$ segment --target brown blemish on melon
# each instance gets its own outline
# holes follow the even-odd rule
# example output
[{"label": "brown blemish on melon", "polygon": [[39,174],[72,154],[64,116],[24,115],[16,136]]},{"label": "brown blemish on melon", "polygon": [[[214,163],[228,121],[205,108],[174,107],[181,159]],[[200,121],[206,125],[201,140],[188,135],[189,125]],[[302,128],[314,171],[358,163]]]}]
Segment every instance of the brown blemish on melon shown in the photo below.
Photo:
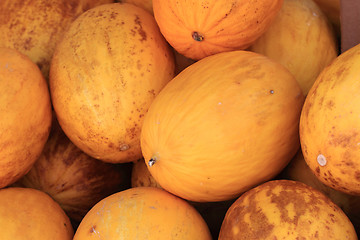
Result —
[{"label": "brown blemish on melon", "polygon": [[[245,193],[244,197],[248,198],[249,205],[245,206],[239,206],[235,203],[233,208],[231,212],[232,217],[226,218],[225,221],[229,218],[231,222],[224,224],[223,232],[232,233],[237,233],[225,228],[229,228],[233,229],[235,226],[242,230],[239,232],[242,236],[246,236],[250,239],[265,239],[269,237],[272,233],[274,225],[270,223],[266,216],[261,209],[258,208],[257,204],[257,200],[255,199],[257,192],[251,192]],[[250,223],[245,219],[249,216]],[[234,236],[226,236],[230,239]]]},{"label": "brown blemish on melon", "polygon": [[302,110],[302,113],[306,119],[307,118],[309,117],[310,108],[311,109],[313,104],[311,103],[313,102],[309,101],[307,103],[306,101],[306,105],[305,103]]},{"label": "brown blemish on melon", "polygon": [[142,41],[146,41],[147,39],[147,35],[145,31],[143,29],[142,24],[138,15],[135,15],[135,19],[134,21],[136,26],[134,28],[140,36],[141,37],[140,39],[141,43]]},{"label": "brown blemish on melon", "polygon": [[333,109],[335,104],[334,101],[330,100],[326,103],[326,107],[330,109],[331,111]]},{"label": "brown blemish on melon", "polygon": [[[304,142],[302,146],[301,146],[303,154],[306,155],[308,155],[307,146]],[[302,127],[300,130],[300,134],[302,134],[303,130],[304,131]]]},{"label": "brown blemish on melon", "polygon": [[110,55],[114,54],[112,52],[112,48],[110,42],[110,37],[106,31],[105,32],[104,37],[105,43],[107,47],[109,55]]},{"label": "brown blemish on melon", "polygon": [[336,147],[338,146],[345,147],[349,146],[349,144],[353,141],[355,140],[358,135],[358,133],[356,132],[352,132],[350,133],[340,133],[336,135],[335,134],[329,142],[329,144],[330,144]]},{"label": "brown blemish on melon", "polygon": [[345,67],[347,66],[343,66],[341,65],[337,70],[335,74],[336,74],[336,79],[339,79],[349,70]]},{"label": "brown blemish on melon", "polygon": [[140,70],[141,70],[142,66],[141,62],[139,59],[137,62],[137,69]]},{"label": "brown blemish on melon", "polygon": [[338,186],[339,185],[339,181],[336,179],[331,175],[331,176],[327,178],[327,182],[328,182],[333,186]]},{"label": "brown blemish on melon", "polygon": [[360,171],[355,171],[355,175],[354,176],[356,181],[360,182]]},{"label": "brown blemish on melon", "polygon": [[[308,206],[307,202],[303,196],[300,196],[291,191],[282,191],[277,195],[272,195],[271,200],[271,202],[276,204],[281,215],[281,221],[294,224],[294,225],[298,225],[298,221],[300,217],[301,216],[305,214],[308,208]],[[290,216],[288,211],[286,207],[290,205],[291,203],[295,212],[295,216]]]},{"label": "brown blemish on melon", "polygon": [[117,12],[111,12],[110,17],[111,20],[115,20],[118,14]]},{"label": "brown blemish on melon", "polygon": [[138,125],[138,124],[135,123],[133,127],[129,128],[126,129],[127,135],[130,139],[135,139],[140,133],[140,129]]},{"label": "brown blemish on melon", "polygon": [[33,48],[34,46],[34,44],[32,42],[32,38],[30,37],[26,39],[25,38],[23,46],[25,50],[29,50]]},{"label": "brown blemish on melon", "polygon": [[115,146],[111,141],[108,145],[109,148],[114,148]]},{"label": "brown blemish on melon", "polygon": [[246,76],[251,77],[249,78],[259,79],[263,79],[266,73],[263,70],[262,72],[262,68],[260,64],[258,64],[250,63],[249,65],[251,66],[250,69],[249,69],[245,72]]},{"label": "brown blemish on melon", "polygon": [[156,96],[155,90],[153,89],[151,90],[149,90],[148,93],[154,97]]}]

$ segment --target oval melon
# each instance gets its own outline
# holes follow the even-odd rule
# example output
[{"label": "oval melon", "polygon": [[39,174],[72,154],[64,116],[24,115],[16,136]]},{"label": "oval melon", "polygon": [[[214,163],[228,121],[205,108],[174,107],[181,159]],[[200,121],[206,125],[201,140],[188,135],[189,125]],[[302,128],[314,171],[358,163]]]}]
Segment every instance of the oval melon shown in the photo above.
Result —
[{"label": "oval melon", "polygon": [[299,83],[303,91],[304,95],[306,95],[318,76],[320,72],[336,58],[339,52],[339,45],[333,29],[326,16],[313,0],[285,0],[280,11],[270,27],[266,32],[255,41],[249,49],[252,51],[265,55],[279,62],[289,69],[289,70],[295,77]]},{"label": "oval melon", "polygon": [[130,162],[141,158],[140,141],[140,131],[144,116],[151,102],[166,83],[171,80],[174,75],[174,58],[171,49],[161,34],[152,15],[145,10],[132,4],[126,3],[115,3],[103,5],[90,9],[75,20],[71,25],[56,49],[51,63],[50,76],[50,88],[54,109],[61,128],[73,143],[88,155],[106,162],[119,163]]},{"label": "oval melon", "polygon": [[48,138],[50,130],[52,117],[50,97],[48,87],[46,81],[37,65],[30,60],[30,58],[16,50],[8,48],[0,48],[0,147],[0,188],[8,186],[26,174],[30,169],[40,155]]},{"label": "oval melon", "polygon": [[7,240],[22,240],[26,239],[49,240],[73,240],[74,231],[68,217],[58,203],[53,200],[49,195],[39,190],[29,188],[13,187],[9,187],[0,190],[0,223],[3,228],[0,232],[0,239]]},{"label": "oval melon", "polygon": [[248,191],[241,196],[231,205],[226,214],[221,227],[218,240],[233,239],[231,240],[260,239],[308,239],[357,240],[357,236],[354,228],[351,222],[343,211],[325,195],[321,192],[303,183],[290,180],[272,180],[258,186]]},{"label": "oval melon", "polygon": [[207,225],[201,216],[188,202],[169,193],[161,189],[153,187],[135,187],[110,195],[99,202],[86,214],[75,233],[74,240],[105,239],[138,239],[157,240],[162,239],[181,240],[186,239],[207,240],[211,240],[211,236]]},{"label": "oval melon", "polygon": [[280,172],[291,159],[299,147],[299,139],[298,128],[300,113],[304,98],[300,88],[293,75],[281,65],[262,55],[246,51],[232,51],[218,54],[205,58],[189,66],[168,83],[152,103],[145,117],[141,134],[141,145],[144,158],[153,177],[163,188],[180,197],[193,201],[224,201],[235,197],[244,191],[262,182],[270,179]]},{"label": "oval melon", "polygon": [[50,0],[0,0],[0,31],[1,33],[0,46],[12,48],[17,50],[30,58],[33,62],[37,64],[46,80],[48,80],[49,71],[51,59],[57,44],[68,27],[79,15],[89,9],[99,5],[114,2],[114,0]]},{"label": "oval melon", "polygon": [[360,45],[356,45],[340,55],[326,68],[322,71],[316,80],[307,97],[302,110],[300,122],[300,136],[302,152],[307,164],[320,181],[330,187],[343,192],[354,195],[360,195],[360,153],[359,149],[360,141],[360,123],[359,119],[360,111],[360,84],[359,80],[360,68]]}]

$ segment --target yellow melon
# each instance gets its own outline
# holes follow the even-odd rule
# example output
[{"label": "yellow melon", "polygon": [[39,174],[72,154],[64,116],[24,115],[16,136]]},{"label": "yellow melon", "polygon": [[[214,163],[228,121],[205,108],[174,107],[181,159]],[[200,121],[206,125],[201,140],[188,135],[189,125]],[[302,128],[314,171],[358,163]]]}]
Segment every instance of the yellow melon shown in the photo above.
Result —
[{"label": "yellow melon", "polygon": [[306,95],[321,71],[337,57],[339,50],[338,41],[334,31],[327,18],[318,6],[311,0],[285,0],[279,13],[270,27],[249,49],[249,50],[263,54],[279,62],[289,69],[291,73],[295,76],[303,91],[304,95]]},{"label": "yellow melon", "polygon": [[80,224],[75,233],[74,240],[107,239],[138,239],[157,240],[162,239],[181,240],[186,239],[207,240],[211,240],[211,236],[207,225],[199,213],[187,202],[161,189],[152,187],[135,187],[116,193],[105,198],[99,202],[89,211]]},{"label": "yellow melon", "polygon": [[145,117],[141,134],[141,146],[144,158],[153,177],[163,188],[180,197],[193,201],[224,201],[235,197],[244,191],[263,181],[269,180],[281,171],[291,159],[299,147],[298,127],[301,109],[304,98],[301,89],[293,76],[284,66],[256,53],[245,51],[231,51],[207,57],[189,66],[168,83],[152,103]]},{"label": "yellow melon", "polygon": [[28,172],[40,155],[48,138],[50,130],[52,117],[50,97],[47,84],[38,67],[25,55],[16,50],[8,48],[0,48],[0,142],[0,188],[10,185]]},{"label": "yellow melon", "polygon": [[126,3],[114,3],[103,5],[90,9],[79,17],[73,22],[56,49],[52,60],[50,72],[50,89],[54,108],[58,121],[65,133],[74,144],[90,156],[108,162],[117,163],[130,162],[141,158],[140,141],[140,131],[144,116],[151,102],[165,84],[174,77],[174,58],[171,49],[161,34],[152,15],[143,9],[132,4]]},{"label": "yellow melon", "polygon": [[53,200],[50,196],[43,192],[38,190],[29,188],[9,187],[0,190],[0,223],[3,228],[0,232],[0,239],[7,240],[22,240],[26,239],[49,240],[72,240],[74,232],[68,217],[58,203]]},{"label": "yellow melon", "polygon": [[49,69],[51,60],[55,47],[70,23],[86,10],[102,4],[115,2],[112,0],[54,0],[50,1],[46,0],[0,0],[0,29],[1,35],[0,42],[0,46],[5,47],[13,48],[17,50],[30,58],[33,62],[37,64],[46,79],[48,80]]},{"label": "yellow melon", "polygon": [[127,163],[121,164],[116,164],[108,163],[92,158],[83,152],[78,148],[68,139],[59,126],[54,116],[53,119],[52,128],[48,139],[40,156],[27,174],[10,186],[14,186],[25,187],[38,189],[50,195],[62,208],[69,217],[75,229],[81,220],[94,204],[113,193],[129,188],[130,184],[131,164]]},{"label": "yellow melon", "polygon": [[351,222],[345,214],[340,208],[321,192],[303,183],[289,180],[272,180],[258,186],[248,191],[238,198],[230,207],[227,212],[223,221],[218,240],[265,239],[308,239],[357,240],[357,236],[354,228]]},{"label": "yellow melon", "polygon": [[307,97],[302,110],[300,122],[300,136],[302,152],[307,163],[312,171],[324,184],[335,189],[349,194],[360,195],[360,153],[359,149],[360,143],[360,123],[359,119],[360,111],[360,83],[358,79],[360,72],[360,45],[357,45],[337,57],[328,67],[323,70],[310,90]]},{"label": "yellow melon", "polygon": [[336,205],[340,207],[349,218],[356,230],[360,233],[360,196],[356,195],[351,195],[334,189],[326,185],[319,180],[313,173],[306,163],[301,150],[300,150],[291,161],[289,164],[279,176],[281,178],[283,178],[302,182],[321,191],[333,201]]},{"label": "yellow melon", "polygon": [[314,2],[316,2],[324,13],[328,18],[333,25],[338,36],[342,36],[340,34],[341,30],[340,11],[340,0],[314,0]]}]

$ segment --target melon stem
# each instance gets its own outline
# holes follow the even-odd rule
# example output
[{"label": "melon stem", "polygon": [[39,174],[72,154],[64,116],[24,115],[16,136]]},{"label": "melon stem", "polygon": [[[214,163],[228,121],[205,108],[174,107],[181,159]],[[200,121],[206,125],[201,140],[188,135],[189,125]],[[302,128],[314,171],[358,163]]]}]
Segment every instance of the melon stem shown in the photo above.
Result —
[{"label": "melon stem", "polygon": [[197,41],[199,41],[199,42],[204,40],[204,36],[199,33],[195,31],[193,32],[192,33],[192,38]]},{"label": "melon stem", "polygon": [[148,162],[149,167],[151,167],[155,164],[156,160],[156,158],[151,158]]}]

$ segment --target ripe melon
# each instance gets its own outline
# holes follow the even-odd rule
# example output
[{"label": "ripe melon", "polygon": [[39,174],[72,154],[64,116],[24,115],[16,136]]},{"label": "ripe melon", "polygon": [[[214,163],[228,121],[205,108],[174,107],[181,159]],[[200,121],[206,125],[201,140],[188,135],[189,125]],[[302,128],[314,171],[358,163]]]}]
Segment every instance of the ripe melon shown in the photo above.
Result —
[{"label": "ripe melon", "polygon": [[283,66],[262,55],[247,51],[231,51],[207,57],[189,66],[168,83],[152,103],[145,117],[141,134],[141,145],[144,158],[151,174],[163,188],[180,197],[193,201],[222,201],[231,199],[252,187],[275,176],[285,167],[299,148],[299,139],[298,128],[300,113],[304,98],[300,87],[291,73]]},{"label": "ripe melon", "polygon": [[47,193],[61,206],[70,219],[75,228],[94,204],[113,193],[129,188],[130,184],[131,164],[128,163],[118,164],[107,163],[91,157],[86,154],[74,145],[66,136],[59,126],[54,116],[53,118],[52,128],[48,139],[40,156],[27,174],[12,185],[11,186],[34,188]]},{"label": "ripe melon", "polygon": [[336,32],[338,36],[341,36],[341,26],[340,15],[341,7],[340,0],[314,0],[325,14],[334,27]]},{"label": "ripe melon", "polygon": [[349,218],[352,223],[357,231],[358,234],[360,234],[360,195],[351,195],[334,189],[326,185],[320,181],[307,165],[301,150],[298,151],[298,152],[288,165],[281,173],[278,177],[293,180],[302,182],[321,191],[333,201],[336,205],[340,207]]},{"label": "ripe melon", "polygon": [[1,34],[0,43],[0,47],[7,47],[15,49],[27,56],[35,63],[37,64],[46,80],[48,79],[50,64],[53,53],[57,44],[72,21],[73,21],[82,13],[89,9],[99,5],[114,2],[114,0],[50,0],[0,0],[0,30]]},{"label": "ripe melon", "polygon": [[138,239],[157,240],[162,239],[181,240],[186,239],[207,240],[211,240],[211,236],[207,225],[201,216],[188,202],[169,193],[162,189],[151,187],[135,187],[116,193],[105,198],[96,204],[87,214],[83,219],[76,231],[74,240],[107,239]]},{"label": "ripe melon", "polygon": [[168,0],[153,0],[153,10],[156,21],[162,33],[166,39],[175,50],[186,57],[191,59],[198,60],[214,54],[226,51],[243,50],[248,47],[269,28],[280,9],[284,0],[269,0],[255,1],[241,0],[225,1],[209,0],[205,1],[193,0],[188,1]]},{"label": "ripe melon", "polygon": [[144,116],[151,102],[158,93],[174,76],[174,57],[170,47],[161,34],[153,16],[145,10],[132,4],[126,3],[115,3],[103,5],[90,9],[76,19],[71,25],[56,49],[51,63],[50,76],[50,89],[54,108],[58,121],[65,133],[74,144],[88,155],[106,162],[117,163],[131,162],[141,158],[140,141],[140,131]]},{"label": "ripe melon", "polygon": [[249,50],[265,55],[279,62],[289,69],[289,70],[295,77],[299,83],[303,91],[304,95],[306,95],[318,76],[320,72],[336,58],[339,52],[339,45],[334,31],[326,16],[313,0],[284,0],[282,7],[269,29],[259,38],[252,45]]},{"label": "ripe melon", "polygon": [[354,228],[351,222],[346,215],[340,208],[321,192],[303,183],[289,180],[273,180],[262,184],[246,192],[235,201],[228,210],[223,221],[219,235],[219,240],[262,239],[306,239],[357,240],[357,236]]},{"label": "ripe melon", "polygon": [[74,232],[68,217],[58,203],[53,200],[49,195],[39,190],[29,188],[9,187],[0,190],[0,222],[2,229],[0,232],[0,239],[5,240],[22,240],[26,239],[49,240],[72,240]]},{"label": "ripe melon", "polygon": [[52,117],[50,97],[47,83],[37,65],[30,60],[30,58],[16,50],[8,48],[0,48],[0,147],[0,188],[8,186],[26,174],[30,169],[40,155],[48,138],[50,130]]},{"label": "ripe melon", "polygon": [[321,72],[308,94],[301,113],[300,126],[300,136],[302,152],[307,163],[310,168],[320,181],[330,187],[348,194],[356,195],[360,195],[360,153],[359,149],[360,143],[360,123],[359,119],[360,113],[360,84],[359,80],[360,68],[360,45],[356,45],[340,55],[326,68]]}]

